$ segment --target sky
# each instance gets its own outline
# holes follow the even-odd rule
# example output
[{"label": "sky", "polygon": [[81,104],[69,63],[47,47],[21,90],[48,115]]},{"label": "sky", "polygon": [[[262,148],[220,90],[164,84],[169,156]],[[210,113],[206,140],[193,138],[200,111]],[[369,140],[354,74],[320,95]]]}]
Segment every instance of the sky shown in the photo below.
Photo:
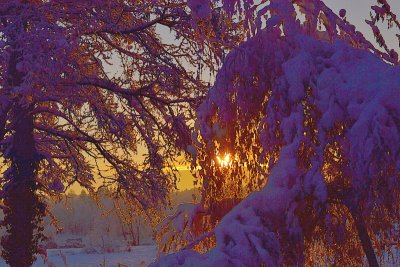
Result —
[{"label": "sky", "polygon": [[[366,38],[373,43],[375,43],[371,29],[364,21],[370,17],[370,7],[376,4],[376,0],[324,0],[325,4],[337,14],[341,8],[346,10],[346,17],[349,22],[356,26],[357,30],[363,33]],[[193,188],[193,184],[194,178],[186,166],[181,166],[179,169],[180,179],[177,185],[179,190],[184,190]],[[389,31],[385,29],[385,24],[382,24],[380,27],[389,47],[395,49],[400,54],[398,40],[395,36],[396,33],[400,34],[394,27]],[[158,30],[160,33],[162,39],[167,42],[173,42],[174,38],[166,27],[160,27]],[[400,0],[388,0],[388,2],[391,6],[394,13],[400,16]],[[79,185],[75,185],[71,188],[76,192],[81,192]]]},{"label": "sky", "polygon": [[[371,30],[369,26],[365,23],[365,19],[370,19],[370,7],[377,4],[377,0],[324,0],[325,4],[338,14],[339,10],[343,8],[347,11],[346,14],[347,20],[354,25],[355,25],[358,31],[362,32],[367,39],[372,42],[375,43],[373,35]],[[388,46],[393,49],[395,49],[398,53],[400,52],[398,39],[395,37],[395,33],[400,34],[400,32],[393,27],[390,31],[385,30],[386,25],[384,23],[381,28],[383,34],[387,41]],[[391,6],[393,12],[398,16],[400,16],[400,0],[386,0]]]}]

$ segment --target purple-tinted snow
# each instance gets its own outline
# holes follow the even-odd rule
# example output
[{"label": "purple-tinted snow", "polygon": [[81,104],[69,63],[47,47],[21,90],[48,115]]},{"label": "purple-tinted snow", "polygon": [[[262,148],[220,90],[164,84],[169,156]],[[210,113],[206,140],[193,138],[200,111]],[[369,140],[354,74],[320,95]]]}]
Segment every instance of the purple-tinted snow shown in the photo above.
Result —
[{"label": "purple-tinted snow", "polygon": [[[154,266],[249,266],[263,262],[270,266],[276,266],[283,263],[282,255],[285,249],[280,242],[280,236],[287,235],[291,244],[291,249],[301,257],[304,246],[303,234],[295,213],[296,200],[306,194],[314,196],[315,203],[324,203],[327,199],[326,182],[321,174],[323,150],[327,143],[327,132],[336,123],[346,121],[348,127],[345,136],[349,144],[348,152],[353,188],[360,189],[381,170],[373,168],[377,152],[388,162],[396,161],[399,168],[400,135],[394,119],[400,117],[400,68],[389,65],[368,51],[356,49],[339,40],[332,43],[322,42],[302,34],[298,34],[288,37],[281,37],[279,31],[271,30],[260,33],[242,45],[228,56],[206,101],[200,109],[201,134],[206,138],[213,138],[213,127],[205,123],[212,105],[218,106],[221,121],[238,120],[228,96],[237,89],[236,105],[243,109],[254,104],[251,94],[266,94],[269,87],[253,87],[251,81],[252,75],[256,72],[261,81],[268,81],[272,93],[266,105],[265,120],[270,129],[260,132],[260,137],[265,144],[273,144],[279,141],[275,129],[282,130],[284,143],[277,162],[272,168],[268,183],[261,191],[253,193],[226,215],[216,229],[217,247],[202,255],[188,250],[160,258]],[[305,98],[310,87],[313,91],[311,99],[321,113],[321,119],[317,122],[319,145],[315,147],[316,154],[312,160],[313,167],[309,170],[300,169],[296,161],[296,154],[303,137],[304,127],[304,114],[301,100]],[[234,86],[230,83],[236,75],[249,80],[247,85]],[[372,203],[377,200],[372,198],[367,200]],[[388,176],[388,181],[394,181]]]}]

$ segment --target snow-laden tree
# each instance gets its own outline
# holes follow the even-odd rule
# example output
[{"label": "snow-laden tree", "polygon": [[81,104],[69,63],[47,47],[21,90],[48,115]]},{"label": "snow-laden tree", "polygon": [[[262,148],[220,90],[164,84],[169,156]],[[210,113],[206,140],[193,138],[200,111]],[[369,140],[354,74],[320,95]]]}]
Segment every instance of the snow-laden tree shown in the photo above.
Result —
[{"label": "snow-laden tree", "polygon": [[[241,18],[249,23],[249,29],[254,36],[244,42],[227,56],[205,101],[199,108],[197,126],[199,136],[196,150],[192,150],[200,167],[199,174],[203,190],[203,199],[199,205],[184,205],[161,226],[180,234],[168,234],[163,248],[185,248],[176,254],[162,257],[155,266],[271,266],[327,265],[359,265],[366,261],[372,266],[378,266],[378,259],[387,261],[394,248],[399,248],[400,194],[400,73],[397,53],[379,40],[381,35],[375,26],[377,19],[383,18],[400,31],[398,22],[387,1],[380,1],[373,9],[377,17],[369,22],[382,49],[367,41],[346,19],[344,10],[337,16],[322,1],[261,1],[260,6],[244,1],[252,7],[241,6],[239,1],[224,1],[224,7],[233,14],[240,7],[246,11]],[[221,219],[221,205],[230,199],[234,208]],[[190,249],[202,250],[209,247],[211,236],[215,236],[215,242],[211,242],[212,250],[200,255]],[[235,207],[239,199],[261,186],[259,191],[251,194]],[[216,161],[229,155],[231,159],[222,165]],[[197,231],[201,223],[203,233]]]},{"label": "snow-laden tree", "polygon": [[[237,26],[221,28],[217,26],[224,21],[217,13],[190,11],[185,1],[174,0],[124,1],[93,0],[89,1],[0,0],[0,154],[3,174],[0,181],[5,217],[3,224],[7,229],[8,234],[2,238],[3,256],[11,266],[28,266],[33,262],[38,242],[42,238],[40,220],[46,209],[43,199],[47,196],[64,192],[72,183],[78,183],[92,192],[95,187],[95,176],[99,177],[103,186],[109,186],[117,193],[122,192],[143,207],[162,201],[175,186],[176,177],[172,171],[177,156],[192,141],[186,121],[192,118],[192,108],[196,106],[206,87],[202,80],[202,68],[213,70],[214,63],[223,55],[224,47],[217,42],[222,39],[226,45],[236,42],[228,33]],[[200,26],[205,17],[212,19],[214,28]],[[161,31],[166,31],[177,40],[172,41],[166,36],[159,36]],[[145,154],[142,160],[135,160],[141,154]]]}]

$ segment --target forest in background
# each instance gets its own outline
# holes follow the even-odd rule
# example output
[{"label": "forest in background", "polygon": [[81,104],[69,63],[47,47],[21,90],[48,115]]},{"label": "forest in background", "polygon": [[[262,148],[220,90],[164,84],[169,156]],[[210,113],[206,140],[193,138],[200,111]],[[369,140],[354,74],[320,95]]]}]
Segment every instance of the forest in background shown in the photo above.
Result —
[{"label": "forest in background", "polygon": [[[67,248],[83,248],[85,253],[106,253],[124,251],[129,251],[131,246],[146,245],[155,245],[155,239],[154,241],[155,222],[142,212],[125,206],[112,197],[109,192],[101,191],[97,193],[95,198],[88,194],[86,190],[82,189],[80,193],[72,190],[68,193],[60,200],[49,200],[48,205],[51,212],[44,219],[43,225],[46,238],[40,245],[44,249]],[[171,201],[170,205],[158,211],[158,221],[174,213],[178,204],[192,202],[198,197],[199,193],[196,189],[172,192],[170,197]],[[3,228],[0,231],[0,236],[6,233]],[[3,218],[3,214],[0,210],[0,220]]]}]

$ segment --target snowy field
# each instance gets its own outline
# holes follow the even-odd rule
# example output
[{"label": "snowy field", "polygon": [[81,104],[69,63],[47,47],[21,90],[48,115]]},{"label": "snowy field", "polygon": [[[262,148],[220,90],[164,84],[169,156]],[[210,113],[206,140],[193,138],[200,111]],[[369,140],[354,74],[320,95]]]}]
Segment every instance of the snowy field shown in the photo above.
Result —
[{"label": "snowy field", "polygon": [[[146,266],[155,260],[156,254],[156,246],[135,246],[137,247],[132,247],[130,252],[120,252],[101,254],[87,254],[81,249],[54,249],[48,250],[48,262],[46,265],[42,258],[39,256],[33,267],[51,266],[60,267],[98,267],[103,266],[104,260],[107,267],[121,267]],[[0,267],[4,267],[9,266],[0,258]],[[66,264],[63,262],[66,261]]]}]

